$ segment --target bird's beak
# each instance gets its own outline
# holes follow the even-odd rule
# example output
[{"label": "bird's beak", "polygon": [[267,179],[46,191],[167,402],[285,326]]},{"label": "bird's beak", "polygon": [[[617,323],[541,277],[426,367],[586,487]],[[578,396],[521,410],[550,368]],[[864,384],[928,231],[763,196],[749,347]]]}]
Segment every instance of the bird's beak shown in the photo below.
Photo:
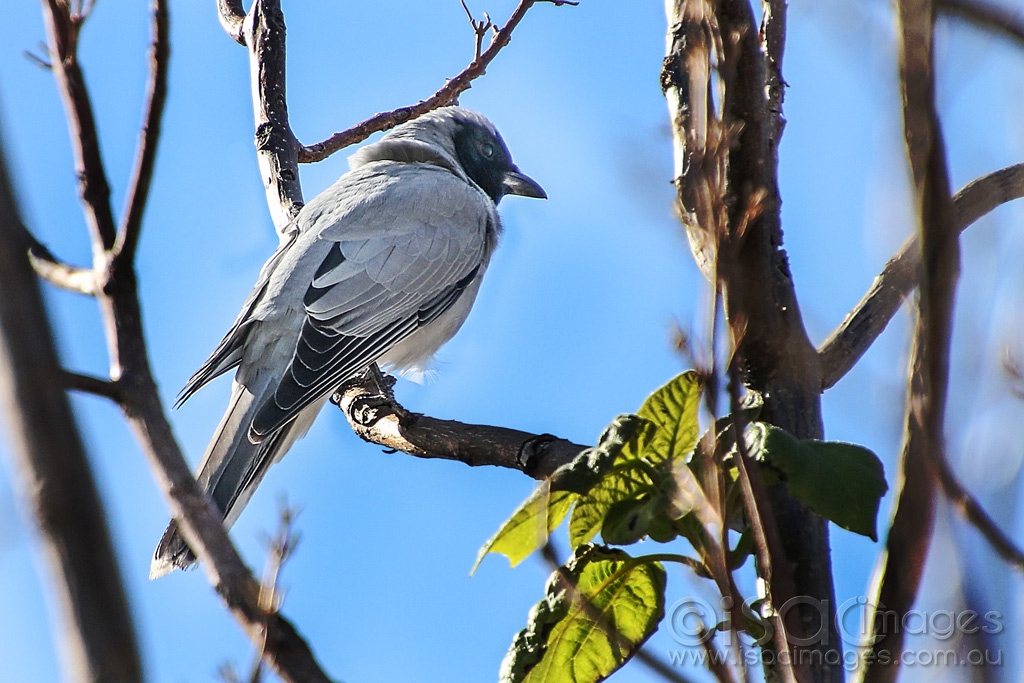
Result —
[{"label": "bird's beak", "polygon": [[546,199],[547,195],[541,186],[535,181],[519,171],[520,170],[514,168],[504,174],[503,183],[504,194],[509,194],[542,199]]}]

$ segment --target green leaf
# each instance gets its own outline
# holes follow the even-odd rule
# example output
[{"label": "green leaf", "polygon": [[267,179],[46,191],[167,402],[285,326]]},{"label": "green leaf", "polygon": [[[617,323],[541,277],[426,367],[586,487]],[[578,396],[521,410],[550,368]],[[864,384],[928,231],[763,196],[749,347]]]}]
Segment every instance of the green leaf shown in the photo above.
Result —
[{"label": "green leaf", "polygon": [[887,489],[882,463],[872,451],[861,446],[847,443],[797,439],[781,429],[759,422],[748,425],[746,439],[752,455],[783,475],[790,494],[819,514],[845,529],[868,537],[877,541],[876,522],[880,502]]},{"label": "green leaf", "polygon": [[562,521],[581,492],[586,493],[607,473],[627,442],[641,438],[652,430],[648,422],[632,415],[621,415],[602,434],[599,446],[582,451],[573,461],[559,468],[530,495],[480,550],[470,574],[475,572],[484,557],[491,552],[505,554],[513,567],[546,543],[549,535]]},{"label": "green leaf", "polygon": [[550,477],[553,490],[568,490],[582,495],[587,493],[603,479],[612,469],[624,450],[629,449],[635,450],[642,449],[649,440],[654,431],[653,425],[648,421],[635,415],[621,414],[602,433],[597,447],[585,450],[571,462],[557,469]]},{"label": "green leaf", "polygon": [[652,464],[688,457],[696,444],[699,433],[698,415],[702,386],[696,371],[688,371],[679,375],[648,397],[637,414],[653,423],[657,428],[652,441],[641,453],[631,453],[629,448],[624,449],[623,457],[642,457]]},{"label": "green leaf", "polygon": [[532,609],[527,627],[517,635],[502,665],[500,680],[504,683],[596,683],[604,680],[631,658],[656,628],[664,613],[665,572],[659,563],[633,560],[625,552],[587,545],[581,548],[567,565],[554,573],[548,582],[546,597]]},{"label": "green leaf", "polygon": [[664,512],[668,504],[664,497],[659,495],[649,495],[636,499],[619,501],[611,506],[604,518],[601,528],[601,535],[605,543],[616,545],[627,545],[635,543],[645,537],[656,520],[663,520],[664,524],[658,525],[659,529],[666,524],[672,527]]},{"label": "green leaf", "polygon": [[[569,524],[570,542],[573,547],[577,547],[592,540],[603,527],[606,517],[614,505],[637,500],[642,497],[652,497],[658,493],[659,488],[652,478],[649,467],[642,461],[630,461],[616,467],[585,495],[578,498]],[[609,543],[619,542],[605,539]]]},{"label": "green leaf", "polygon": [[[607,543],[627,544],[637,541],[650,533],[652,528],[659,538],[675,537],[668,516],[668,497],[662,493],[671,487],[671,466],[674,461],[688,457],[696,444],[699,431],[698,414],[701,386],[697,373],[689,371],[676,377],[647,398],[638,413],[646,427],[625,442],[613,469],[576,502],[570,522],[570,542],[575,547],[591,541],[599,531],[609,531],[613,538],[603,537]],[[615,505],[627,507],[639,513],[606,522],[606,518]],[[630,506],[628,501],[648,501],[643,504]]]},{"label": "green leaf", "polygon": [[545,480],[534,492],[481,548],[471,571],[471,575],[475,572],[484,557],[491,552],[504,554],[509,560],[513,568],[538,548],[545,544],[550,533],[561,523],[578,494],[568,491],[552,491],[551,480]]}]

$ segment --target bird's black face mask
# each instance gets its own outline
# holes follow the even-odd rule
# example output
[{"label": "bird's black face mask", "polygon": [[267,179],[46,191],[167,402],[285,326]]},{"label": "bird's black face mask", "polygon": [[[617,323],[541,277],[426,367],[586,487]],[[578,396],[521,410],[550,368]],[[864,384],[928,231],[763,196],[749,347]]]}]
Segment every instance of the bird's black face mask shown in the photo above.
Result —
[{"label": "bird's black face mask", "polygon": [[460,127],[454,137],[455,149],[459,162],[470,178],[497,204],[506,193],[538,198],[546,198],[546,193],[537,183],[524,174],[513,164],[508,150],[500,136],[478,124],[470,123]]}]

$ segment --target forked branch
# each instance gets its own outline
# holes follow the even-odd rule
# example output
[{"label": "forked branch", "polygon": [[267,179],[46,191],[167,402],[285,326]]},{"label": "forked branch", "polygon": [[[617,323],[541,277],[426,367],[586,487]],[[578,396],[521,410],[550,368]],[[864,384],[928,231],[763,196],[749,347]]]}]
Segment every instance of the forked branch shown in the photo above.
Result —
[{"label": "forked branch", "polygon": [[374,133],[390,129],[440,107],[455,102],[461,93],[470,88],[473,81],[484,74],[487,68],[501,50],[510,42],[513,32],[530,8],[539,2],[549,2],[557,6],[579,4],[575,2],[552,0],[521,0],[505,24],[495,32],[487,48],[455,77],[449,80],[431,96],[416,104],[377,114],[346,130],[335,134],[322,142],[302,147],[298,157],[299,162],[308,163],[320,161],[348,146],[361,142]]}]

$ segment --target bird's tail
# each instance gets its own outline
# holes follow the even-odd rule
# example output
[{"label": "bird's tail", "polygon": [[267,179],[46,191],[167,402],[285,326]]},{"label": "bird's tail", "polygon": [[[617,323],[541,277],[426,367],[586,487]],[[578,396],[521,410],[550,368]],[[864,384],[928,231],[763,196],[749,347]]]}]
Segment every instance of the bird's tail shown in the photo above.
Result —
[{"label": "bird's tail", "polygon": [[[252,443],[248,437],[249,426],[261,401],[245,387],[235,381],[228,407],[207,448],[196,476],[198,484],[210,497],[224,517],[225,526],[229,528],[237,518],[267,471],[308,428],[323,402],[318,402],[308,415],[302,415],[259,443]],[[175,523],[172,519],[156,548],[150,569],[150,579],[160,578],[177,568],[186,569],[196,561],[195,555],[186,543]]]}]

